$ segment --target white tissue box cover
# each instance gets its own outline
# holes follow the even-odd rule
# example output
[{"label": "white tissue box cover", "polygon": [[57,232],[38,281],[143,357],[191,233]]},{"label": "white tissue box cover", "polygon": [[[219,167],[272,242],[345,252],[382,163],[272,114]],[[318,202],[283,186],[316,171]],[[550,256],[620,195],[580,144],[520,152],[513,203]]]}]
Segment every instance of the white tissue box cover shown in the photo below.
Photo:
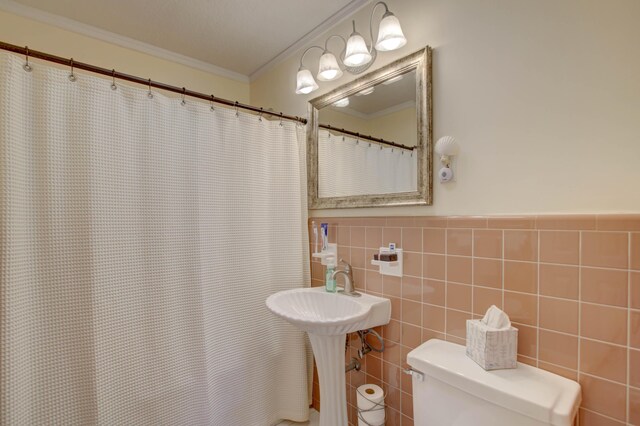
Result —
[{"label": "white tissue box cover", "polygon": [[497,330],[488,327],[479,320],[466,320],[466,354],[478,364],[486,370],[505,369],[516,368],[517,364],[517,340],[518,330],[513,327],[503,330]]}]

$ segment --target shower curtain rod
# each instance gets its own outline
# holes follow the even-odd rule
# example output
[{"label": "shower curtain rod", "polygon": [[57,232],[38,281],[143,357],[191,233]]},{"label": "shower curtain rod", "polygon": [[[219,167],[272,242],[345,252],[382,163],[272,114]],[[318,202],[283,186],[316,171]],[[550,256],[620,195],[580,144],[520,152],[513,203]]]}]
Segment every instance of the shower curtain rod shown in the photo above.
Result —
[{"label": "shower curtain rod", "polygon": [[330,126],[332,125],[319,124],[318,127],[321,128],[334,131],[353,136],[359,139],[363,139],[375,142],[381,144],[406,150],[413,151],[416,147],[411,147],[401,144],[368,135],[364,135],[357,132],[350,131],[343,128],[338,128]]},{"label": "shower curtain rod", "polygon": [[115,71],[85,63],[75,61],[73,58],[68,59],[54,55],[29,49],[28,46],[23,47],[7,43],[0,41],[0,49],[24,55],[26,55],[27,62],[29,58],[35,58],[107,76],[171,92],[237,108],[247,110],[264,115],[268,115],[304,124],[308,121],[304,118],[266,110],[250,105],[217,97],[179,87],[142,78]]}]

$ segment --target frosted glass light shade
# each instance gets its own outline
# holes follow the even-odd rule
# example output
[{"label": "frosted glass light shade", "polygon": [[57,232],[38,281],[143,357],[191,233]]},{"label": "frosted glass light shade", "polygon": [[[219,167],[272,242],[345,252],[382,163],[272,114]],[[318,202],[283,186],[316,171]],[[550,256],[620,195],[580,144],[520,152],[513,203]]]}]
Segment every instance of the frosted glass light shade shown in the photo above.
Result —
[{"label": "frosted glass light shade", "polygon": [[333,54],[329,52],[324,52],[319,61],[319,69],[317,77],[319,81],[329,81],[334,80],[341,77],[343,73],[339,66],[336,58]]},{"label": "frosted glass light shade", "polygon": [[306,94],[310,93],[319,88],[311,73],[308,69],[300,69],[297,74],[297,82],[295,94]]},{"label": "frosted glass light shade", "polygon": [[376,50],[381,51],[390,51],[398,49],[405,45],[407,41],[401,28],[400,23],[393,13],[387,11],[381,21],[379,26],[378,37],[375,46]]},{"label": "frosted glass light shade", "polygon": [[347,42],[344,64],[351,67],[360,66],[368,63],[372,58],[370,53],[362,36],[358,32],[352,33]]},{"label": "frosted glass light shade", "polygon": [[370,87],[368,88],[363,90],[357,93],[356,92],[356,96],[361,96],[368,95],[374,92],[375,88],[376,87]]},{"label": "frosted glass light shade", "polygon": [[346,97],[342,99],[333,103],[334,106],[337,107],[345,107],[349,105],[349,99],[350,98]]}]

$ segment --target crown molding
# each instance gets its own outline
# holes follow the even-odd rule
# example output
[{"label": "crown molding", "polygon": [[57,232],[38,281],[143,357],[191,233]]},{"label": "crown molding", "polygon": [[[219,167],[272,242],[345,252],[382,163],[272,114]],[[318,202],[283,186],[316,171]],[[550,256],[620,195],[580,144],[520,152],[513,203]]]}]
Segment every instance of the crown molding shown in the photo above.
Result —
[{"label": "crown molding", "polygon": [[351,2],[310,31],[276,56],[260,67],[249,76],[250,81],[253,82],[281,63],[298,53],[303,47],[336,25],[357,12],[369,4],[373,0],[352,0]]},{"label": "crown molding", "polygon": [[134,50],[199,70],[244,83],[249,83],[249,76],[233,71],[187,56],[127,37],[96,27],[18,3],[12,0],[0,0],[0,9],[10,13],[51,25],[59,28],[77,33],[122,47]]}]

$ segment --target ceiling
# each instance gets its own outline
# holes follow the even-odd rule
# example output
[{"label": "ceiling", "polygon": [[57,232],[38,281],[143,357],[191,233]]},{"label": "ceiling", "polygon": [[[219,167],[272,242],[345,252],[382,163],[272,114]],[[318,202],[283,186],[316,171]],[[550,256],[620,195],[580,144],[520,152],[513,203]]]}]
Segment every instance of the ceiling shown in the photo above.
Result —
[{"label": "ceiling", "polygon": [[142,0],[1,0],[5,4],[12,3],[52,14],[173,52],[246,76],[250,76],[298,42],[308,38],[321,28],[326,29],[369,1],[366,0]]}]

